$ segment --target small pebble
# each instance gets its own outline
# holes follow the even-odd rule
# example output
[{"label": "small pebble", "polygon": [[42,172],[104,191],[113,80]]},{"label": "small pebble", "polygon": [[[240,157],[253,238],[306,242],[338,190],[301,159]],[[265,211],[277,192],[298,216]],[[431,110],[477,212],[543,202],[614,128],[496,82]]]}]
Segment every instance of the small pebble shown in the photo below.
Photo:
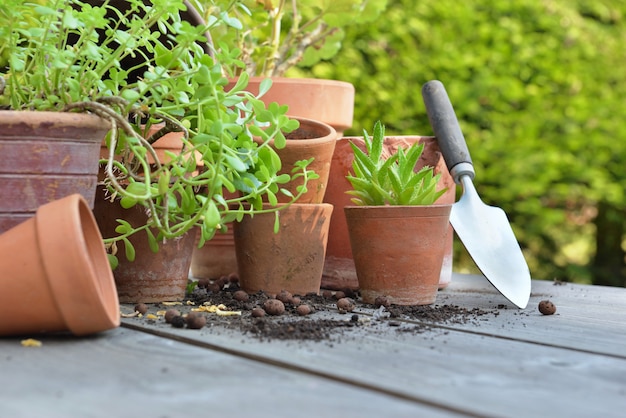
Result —
[{"label": "small pebble", "polygon": [[178,328],[183,328],[185,324],[185,319],[184,317],[179,315],[172,318],[170,322],[173,327]]},{"label": "small pebble", "polygon": [[297,306],[301,304],[301,298],[296,296],[294,296],[291,301],[292,305]]},{"label": "small pebble", "polygon": [[220,287],[221,288],[222,288],[227,284],[229,283],[229,276],[223,275],[225,276],[221,276],[216,282]]},{"label": "small pebble", "polygon": [[172,323],[172,319],[175,317],[177,317],[181,316],[181,314],[178,310],[174,309],[168,309],[165,313],[164,318],[167,324],[168,323]]},{"label": "small pebble", "polygon": [[277,296],[276,294],[276,299],[284,303],[284,304],[288,303],[292,303],[293,295],[289,292],[285,290],[282,290]]},{"label": "small pebble", "polygon": [[254,317],[264,317],[266,313],[264,309],[259,307],[256,307],[251,310],[251,316]]},{"label": "small pebble", "polygon": [[283,314],[285,311],[285,307],[283,302],[277,299],[269,299],[263,303],[263,308],[267,314],[271,315],[275,315],[275,316]]},{"label": "small pebble", "polygon": [[355,304],[353,300],[345,297],[338,300],[336,305],[340,313],[351,312],[355,309]]},{"label": "small pebble", "polygon": [[217,282],[215,282],[207,285],[207,290],[212,293],[218,293],[222,290],[222,286]]},{"label": "small pebble", "polygon": [[196,285],[200,288],[206,289],[210,283],[210,280],[206,278],[201,278],[203,279],[199,279],[197,283],[199,283]]},{"label": "small pebble", "polygon": [[389,307],[390,305],[390,303],[387,297],[385,296],[377,296],[374,301],[374,304],[376,308],[379,308],[380,306]]},{"label": "small pebble", "polygon": [[328,290],[324,290],[322,293],[322,295],[324,298],[329,299],[333,298],[333,294],[332,291]]},{"label": "small pebble", "polygon": [[249,300],[249,296],[248,293],[242,290],[238,290],[233,293],[233,298],[238,301],[243,302],[245,302]]},{"label": "small pebble", "polygon": [[237,283],[239,282],[239,278],[238,274],[233,272],[228,275],[228,278],[229,282],[233,283]]},{"label": "small pebble", "polygon": [[296,309],[296,313],[297,311],[298,315],[303,316],[309,315],[311,312],[312,311],[310,306],[306,304],[301,304],[303,305],[299,305]]},{"label": "small pebble", "polygon": [[186,323],[188,328],[193,329],[200,329],[206,325],[206,316],[199,312],[190,312],[187,316],[185,320]]},{"label": "small pebble", "polygon": [[350,321],[355,323],[359,321],[359,316],[357,314],[353,314],[351,317]]},{"label": "small pebble", "polygon": [[140,303],[136,305],[135,304],[134,311],[138,312],[143,315],[147,313],[148,311],[148,307],[147,305],[143,303]]},{"label": "small pebble", "polygon": [[551,315],[555,313],[556,311],[556,306],[549,300],[543,300],[539,303],[538,308],[541,314],[546,315]]},{"label": "small pebble", "polygon": [[336,293],[335,291],[334,298],[337,300],[342,299],[346,297],[345,292],[341,291],[337,291]]}]

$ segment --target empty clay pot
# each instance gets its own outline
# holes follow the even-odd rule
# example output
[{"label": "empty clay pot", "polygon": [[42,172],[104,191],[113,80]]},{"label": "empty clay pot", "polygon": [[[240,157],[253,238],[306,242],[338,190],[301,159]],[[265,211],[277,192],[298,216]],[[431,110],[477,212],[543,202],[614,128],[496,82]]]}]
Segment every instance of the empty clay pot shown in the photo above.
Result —
[{"label": "empty clay pot", "polygon": [[241,222],[235,223],[234,233],[240,283],[241,288],[249,292],[265,291],[270,294],[276,294],[283,290],[300,295],[311,293],[319,294],[330,220],[333,209],[331,204],[293,204],[280,211],[280,230],[274,234],[275,213],[257,213],[253,217],[245,216]]},{"label": "empty clay pot", "polygon": [[[288,115],[321,121],[332,126],[340,138],[344,131],[352,126],[353,120],[355,93],[354,86],[348,82],[326,79],[274,77],[272,81],[272,86],[267,93],[260,98],[266,105],[275,102],[281,105],[289,105]],[[266,77],[251,77],[246,89],[255,95],[259,93],[260,84]],[[232,88],[236,81],[232,81],[227,89]]]},{"label": "empty clay pot", "polygon": [[0,279],[2,290],[0,294],[0,336],[17,335],[46,332],[69,331],[76,335],[92,334],[119,326],[120,322],[119,304],[113,277],[99,231],[88,204],[82,196],[75,194],[39,207],[35,216],[0,235]]},{"label": "empty clay pot", "polygon": [[[298,199],[296,203],[322,203],[327,189],[333,154],[337,140],[337,134],[332,126],[319,121],[296,117],[300,124],[299,128],[285,135],[287,140],[284,148],[274,149],[280,158],[282,165],[281,173],[291,174],[296,162],[313,158],[307,169],[312,170],[320,177],[316,179],[309,179],[307,183],[307,191]],[[297,192],[297,187],[304,183],[303,179],[299,178],[279,186],[288,190],[295,196]],[[278,201],[282,203],[288,203],[292,198],[281,194],[277,194]],[[273,139],[269,143],[273,148]]]},{"label": "empty clay pot", "polygon": [[206,242],[202,248],[194,247],[191,265],[191,275],[195,278],[217,279],[237,272],[237,263],[234,240],[233,229],[233,224],[229,222],[227,231],[223,233],[218,231],[210,241]]}]

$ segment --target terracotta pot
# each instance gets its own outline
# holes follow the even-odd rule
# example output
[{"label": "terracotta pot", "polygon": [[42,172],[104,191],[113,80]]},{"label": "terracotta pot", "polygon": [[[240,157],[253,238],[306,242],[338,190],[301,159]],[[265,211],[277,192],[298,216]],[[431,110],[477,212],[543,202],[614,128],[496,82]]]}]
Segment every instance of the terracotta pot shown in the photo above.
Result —
[{"label": "terracotta pot", "polygon": [[191,265],[191,275],[195,278],[217,279],[223,276],[227,276],[238,271],[234,239],[234,223],[229,223],[227,232],[223,233],[217,232],[214,237],[200,248],[196,245],[193,250]]},{"label": "terracotta pot", "polygon": [[[272,86],[268,92],[260,98],[266,104],[274,102],[289,106],[288,115],[321,121],[332,126],[340,138],[344,131],[352,126],[353,120],[355,93],[354,86],[349,83],[335,80],[275,77]],[[259,91],[259,85],[266,77],[251,77],[246,90],[256,95]],[[236,82],[231,82],[227,90],[233,87]]]},{"label": "terracotta pot", "polygon": [[[281,160],[282,166],[280,173],[291,173],[297,161],[314,158],[308,169],[315,171],[319,178],[309,180],[307,184],[307,192],[298,199],[297,203],[322,203],[327,188],[332,159],[337,137],[336,131],[329,125],[318,121],[301,118],[296,118],[300,123],[300,128],[286,135],[287,143],[285,147],[281,149],[274,148]],[[304,183],[303,179],[296,179],[280,186],[287,189],[295,196],[297,192],[297,187]],[[291,198],[279,193],[277,197],[279,202],[284,203],[290,202]],[[273,145],[273,140],[269,143]]]},{"label": "terracotta pot", "polygon": [[[346,137],[337,141],[330,170],[329,180],[324,202],[333,204],[336,209],[331,221],[328,244],[327,254],[322,282],[322,287],[332,289],[357,289],[358,285],[346,219],[343,208],[352,205],[351,198],[346,192],[352,188],[345,176],[352,170],[353,153],[349,141],[356,143],[361,149],[365,149],[362,137]],[[400,147],[407,147],[416,141],[425,144],[424,151],[416,167],[417,171],[426,165],[434,167],[434,171],[441,174],[440,188],[447,187],[448,191],[435,203],[442,204],[452,204],[455,200],[456,186],[448,171],[440,151],[436,138],[419,136],[390,136],[385,138],[383,156],[387,157],[393,153]],[[453,233],[452,227],[449,226],[446,238],[446,254],[440,280],[440,289],[449,284],[452,275]]]},{"label": "terracotta pot", "polygon": [[[117,256],[119,260],[119,264],[113,272],[120,302],[125,303],[148,303],[168,301],[181,301],[185,295],[192,255],[196,239],[197,230],[193,229],[181,238],[159,242],[159,251],[155,253],[149,247],[147,234],[141,230],[128,238],[136,250],[136,259],[131,262],[126,259],[124,242],[117,243]],[[119,225],[115,219],[124,219],[132,225],[141,225],[147,223],[147,215],[144,208],[138,205],[128,209],[122,208],[117,200],[112,202],[104,198],[105,192],[103,186],[98,186],[98,196],[94,208],[94,214],[103,237],[108,238],[116,235],[115,228]]]},{"label": "terracotta pot", "polygon": [[119,304],[110,267],[98,228],[86,200],[80,195],[74,194],[41,206],[33,217],[0,235],[0,280],[2,289],[0,296],[0,336],[17,335],[45,332],[69,331],[76,335],[92,334],[119,326],[120,321]]},{"label": "terracotta pot", "polygon": [[391,304],[406,305],[422,305],[435,303],[440,275],[443,262],[451,205],[433,205],[431,206],[348,206],[344,208],[348,225],[349,233],[361,296],[365,303],[373,303],[378,296],[385,296]]},{"label": "terracotta pot", "polygon": [[39,206],[75,193],[81,194],[89,206],[93,206],[97,180],[100,143],[110,128],[108,122],[96,116],[76,113],[21,111],[0,111],[0,153],[2,160],[0,167],[0,197],[0,234],[33,216]]},{"label": "terracotta pot", "polygon": [[[330,126],[321,122],[298,117],[301,127],[287,135],[287,146],[281,149],[275,149],[281,160],[282,166],[280,173],[290,173],[297,161],[314,157],[313,161],[308,167],[319,175],[318,179],[309,180],[307,184],[307,192],[299,198],[298,203],[322,203],[327,186],[332,158],[336,140],[336,131]],[[215,278],[237,272],[237,268],[234,239],[231,231],[224,234],[218,234],[211,240],[205,243],[203,247],[194,249],[191,270],[192,277],[203,278]],[[298,186],[303,184],[303,180],[299,179],[280,186],[296,196]],[[286,203],[292,199],[282,194],[277,194],[278,202]]]},{"label": "terracotta pot", "polygon": [[330,220],[333,208],[330,204],[294,204],[280,211],[280,231],[274,234],[275,213],[260,213],[253,216],[245,216],[241,222],[235,224],[234,232],[240,283],[241,288],[250,292],[264,291],[270,294],[276,294],[283,290],[287,290],[293,294],[304,295],[311,293],[319,294]]}]

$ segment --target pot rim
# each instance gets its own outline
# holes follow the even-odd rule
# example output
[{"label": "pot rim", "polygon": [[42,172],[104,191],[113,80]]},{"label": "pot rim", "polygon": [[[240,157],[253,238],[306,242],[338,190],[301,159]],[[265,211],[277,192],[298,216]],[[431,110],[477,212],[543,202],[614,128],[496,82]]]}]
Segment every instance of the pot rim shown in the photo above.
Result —
[{"label": "pot rim", "polygon": [[453,204],[448,204],[418,205],[413,206],[409,205],[392,205],[370,206],[363,206],[353,205],[344,207],[344,213],[346,217],[357,218],[389,218],[412,217],[435,217],[444,216],[449,217]]}]

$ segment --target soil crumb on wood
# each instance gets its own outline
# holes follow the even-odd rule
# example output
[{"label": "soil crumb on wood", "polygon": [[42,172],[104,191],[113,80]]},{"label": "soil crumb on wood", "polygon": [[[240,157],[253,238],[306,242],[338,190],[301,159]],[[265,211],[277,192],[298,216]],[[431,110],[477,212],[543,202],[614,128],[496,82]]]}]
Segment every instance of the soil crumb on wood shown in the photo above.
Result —
[{"label": "soil crumb on wood", "polygon": [[[392,328],[401,333],[424,333],[440,325],[448,325],[472,323],[477,324],[481,321],[499,314],[499,309],[484,310],[476,308],[470,309],[450,304],[419,306],[406,306],[394,305],[378,307],[362,303],[357,292],[322,291],[321,294],[295,295],[290,298],[278,297],[284,301],[285,311],[280,315],[267,315],[259,317],[252,314],[252,310],[262,308],[267,300],[273,297],[261,292],[243,295],[236,280],[222,281],[205,282],[205,286],[196,286],[181,306],[176,306],[184,316],[201,305],[221,305],[229,311],[239,311],[242,315],[222,316],[209,313],[204,328],[215,329],[220,327],[258,338],[260,341],[281,340],[322,341],[337,341],[355,331],[375,332],[383,327]],[[337,309],[337,298],[346,294],[356,302],[356,308],[352,313]],[[309,305],[310,313],[304,316],[297,309],[303,304]],[[150,323],[169,327],[164,318]],[[167,305],[156,304],[149,310],[154,311],[161,310]],[[338,316],[346,319],[334,319]]]}]

